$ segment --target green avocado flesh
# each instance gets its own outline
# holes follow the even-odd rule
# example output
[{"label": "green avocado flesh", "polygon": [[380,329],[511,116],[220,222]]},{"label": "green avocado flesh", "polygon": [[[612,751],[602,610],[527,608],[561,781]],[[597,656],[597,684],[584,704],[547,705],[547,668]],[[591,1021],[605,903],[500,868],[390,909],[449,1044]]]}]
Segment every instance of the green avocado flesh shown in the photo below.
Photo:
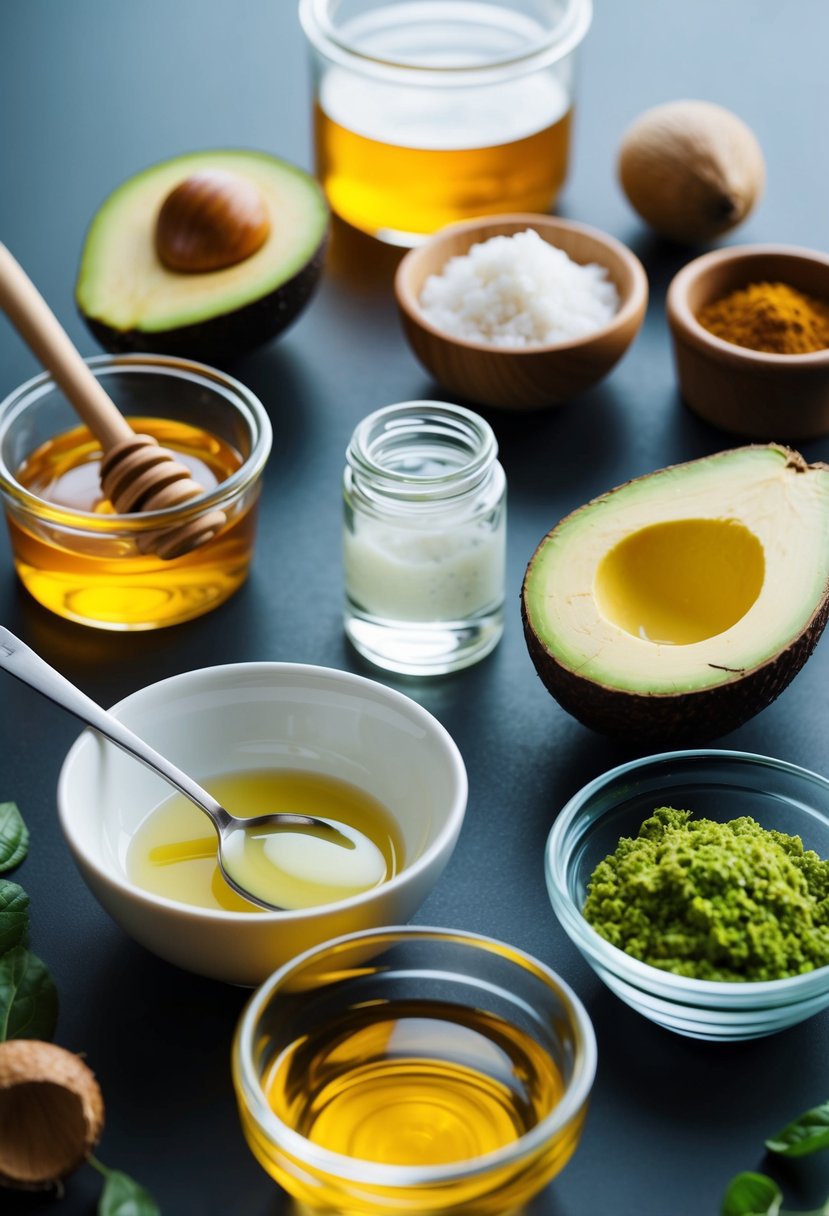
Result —
[{"label": "green avocado flesh", "polygon": [[[753,714],[782,690],[811,652],[825,623],[829,602],[829,465],[809,465],[797,454],[777,445],[744,447],[665,469],[623,485],[572,513],[543,539],[529,565],[521,594],[525,633],[535,665],[553,695],[585,722],[622,735],[632,733],[619,718],[625,714],[624,694],[638,694],[645,719],[654,703],[709,690],[706,715],[716,710],[716,693],[773,665],[767,689],[756,682],[745,704],[724,716],[725,729]],[[644,719],[633,733],[649,733]]]},{"label": "green avocado flesh", "polygon": [[[321,271],[329,219],[328,207],[318,183],[301,169],[265,153],[240,150],[196,152],[155,165],[123,183],[107,198],[91,222],[83,248],[76,288],[76,304],[95,335],[111,350],[139,349],[187,354],[236,353],[268,339],[290,324],[308,300]],[[164,267],[155,250],[155,224],[161,206],[168,194],[190,175],[203,170],[224,170],[246,178],[258,188],[269,215],[270,233],[260,249],[233,267],[201,273],[180,273]]]}]

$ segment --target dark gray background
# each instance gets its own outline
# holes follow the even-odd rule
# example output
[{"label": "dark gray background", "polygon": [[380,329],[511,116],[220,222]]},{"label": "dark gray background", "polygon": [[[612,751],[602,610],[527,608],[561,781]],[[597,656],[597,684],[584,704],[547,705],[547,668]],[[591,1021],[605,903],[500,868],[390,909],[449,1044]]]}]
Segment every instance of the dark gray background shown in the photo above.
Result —
[{"label": "dark gray background", "polygon": [[[487,412],[498,435],[510,487],[508,623],[504,639],[490,659],[462,674],[428,683],[395,682],[437,715],[457,739],[470,773],[469,811],[457,853],[417,920],[489,933],[534,953],[573,983],[594,1018],[599,1044],[599,1074],[582,1146],[558,1180],[531,1205],[530,1216],[586,1216],[610,1211],[629,1216],[711,1216],[732,1173],[762,1166],[762,1138],[801,1109],[827,1098],[828,1014],[769,1040],[727,1047],[684,1040],[649,1024],[605,991],[558,928],[543,890],[542,849],[556,811],[586,780],[635,753],[586,731],[549,699],[530,664],[520,630],[517,593],[534,545],[566,512],[625,479],[732,445],[732,440],[694,419],[677,397],[663,307],[666,284],[691,253],[650,238],[627,206],[614,179],[614,155],[624,127],[648,105],[683,96],[707,98],[731,107],[754,128],[767,155],[768,187],[755,215],[731,239],[825,246],[828,240],[825,63],[829,18],[827,0],[597,0],[594,24],[583,48],[572,174],[558,210],[612,232],[637,250],[650,274],[652,299],[645,327],[632,350],[603,385],[558,412],[519,418]],[[85,227],[104,196],[125,177],[161,158],[209,146],[255,146],[311,166],[307,67],[293,0],[140,0],[1,0],[0,22],[0,237],[24,264],[85,354],[99,353],[73,309],[73,283]],[[307,661],[366,672],[341,635],[340,478],[345,443],[359,418],[389,401],[441,395],[406,348],[394,310],[390,278],[398,256],[367,240],[334,242],[323,289],[286,337],[231,367],[261,395],[275,426],[258,547],[250,580],[231,602],[199,621],[150,635],[113,636],[65,623],[37,607],[16,584],[4,536],[0,544],[0,619],[104,704],[176,671],[242,659]],[[55,823],[55,785],[62,757],[78,731],[75,722],[5,676],[0,681],[1,799],[16,799],[33,830],[30,857],[17,875],[32,896],[33,947],[51,966],[63,997],[57,1040],[86,1056],[100,1078],[109,1112],[99,1157],[133,1174],[155,1193],[166,1216],[281,1216],[290,1206],[250,1156],[238,1129],[228,1070],[229,1041],[245,993],[178,972],[131,942],[98,908],[73,868]],[[769,710],[721,742],[827,771],[829,649],[825,640],[794,683]],[[0,396],[38,370],[16,335],[0,321]],[[788,1206],[814,1206],[829,1190],[827,1171],[814,1162],[785,1178]],[[92,1213],[100,1181],[87,1167],[68,1182],[60,1216]],[[51,1200],[0,1192],[3,1216],[51,1212]],[[829,439],[804,446],[809,459],[829,459]]]}]

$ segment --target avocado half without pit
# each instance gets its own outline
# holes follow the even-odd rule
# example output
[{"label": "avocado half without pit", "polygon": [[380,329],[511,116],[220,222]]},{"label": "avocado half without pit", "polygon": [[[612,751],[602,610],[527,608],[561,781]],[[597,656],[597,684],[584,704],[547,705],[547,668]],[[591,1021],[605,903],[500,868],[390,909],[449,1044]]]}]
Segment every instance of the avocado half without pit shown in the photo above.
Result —
[{"label": "avocado half without pit", "polygon": [[581,722],[605,734],[640,743],[693,743],[731,731],[771,703],[795,676],[814,649],[829,616],[829,464],[807,464],[799,454],[778,445],[742,447],[656,472],[616,488],[569,515],[542,540],[528,566],[522,589],[522,613],[526,643],[539,676],[555,699]]},{"label": "avocado half without pit", "polygon": [[319,184],[303,170],[269,154],[242,150],[196,152],[160,163],[127,180],[107,198],[93,219],[85,239],[76,287],[76,302],[93,335],[111,352],[146,351],[203,358],[234,357],[273,338],[295,320],[310,299],[321,275],[329,227],[329,210]]}]

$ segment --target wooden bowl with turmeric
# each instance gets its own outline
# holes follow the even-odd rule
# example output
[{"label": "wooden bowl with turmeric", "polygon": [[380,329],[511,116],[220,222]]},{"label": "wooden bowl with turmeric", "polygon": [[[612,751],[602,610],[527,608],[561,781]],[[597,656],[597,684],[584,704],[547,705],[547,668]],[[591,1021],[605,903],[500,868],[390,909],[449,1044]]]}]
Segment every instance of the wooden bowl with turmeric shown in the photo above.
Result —
[{"label": "wooden bowl with turmeric", "polygon": [[829,433],[829,254],[786,245],[753,245],[723,248],[694,259],[678,272],[669,286],[666,305],[680,390],[688,408],[711,424],[732,434],[766,442],[809,439]]}]

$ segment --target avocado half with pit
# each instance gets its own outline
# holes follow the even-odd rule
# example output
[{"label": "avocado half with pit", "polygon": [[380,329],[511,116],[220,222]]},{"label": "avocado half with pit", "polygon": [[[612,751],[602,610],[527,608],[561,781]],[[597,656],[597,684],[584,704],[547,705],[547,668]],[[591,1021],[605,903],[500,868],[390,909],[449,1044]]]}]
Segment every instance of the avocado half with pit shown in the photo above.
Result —
[{"label": "avocado half with pit", "polygon": [[233,357],[271,339],[294,321],[310,299],[321,275],[329,227],[329,210],[319,184],[303,170],[267,153],[243,150],[193,152],[155,165],[124,182],[107,198],[91,222],[84,244],[76,286],[76,304],[95,338],[111,352],[147,351],[203,358]]},{"label": "avocado half with pit", "polygon": [[777,444],[734,449],[656,472],[618,487],[569,515],[542,540],[527,568],[521,596],[525,639],[539,676],[555,699],[581,722],[603,733],[641,743],[698,742],[731,731],[771,703],[795,676],[814,649],[829,616],[829,464],[808,465],[799,454]]}]

